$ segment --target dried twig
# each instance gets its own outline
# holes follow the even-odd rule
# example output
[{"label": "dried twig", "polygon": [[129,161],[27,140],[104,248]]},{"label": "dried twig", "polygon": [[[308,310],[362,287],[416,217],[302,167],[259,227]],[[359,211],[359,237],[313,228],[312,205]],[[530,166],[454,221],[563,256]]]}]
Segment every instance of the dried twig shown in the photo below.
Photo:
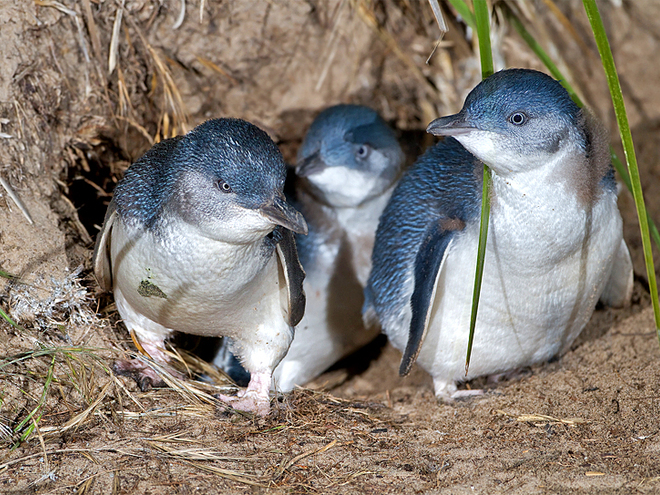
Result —
[{"label": "dried twig", "polygon": [[18,195],[14,192],[10,185],[4,178],[0,177],[0,183],[9,196],[13,201],[27,220],[29,224],[33,225],[34,222],[29,211]]}]

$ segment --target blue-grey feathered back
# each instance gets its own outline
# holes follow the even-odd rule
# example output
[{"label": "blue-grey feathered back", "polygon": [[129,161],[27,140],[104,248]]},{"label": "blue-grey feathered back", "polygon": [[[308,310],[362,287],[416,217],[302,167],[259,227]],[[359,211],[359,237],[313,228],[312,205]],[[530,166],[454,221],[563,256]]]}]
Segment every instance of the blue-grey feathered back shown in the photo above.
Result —
[{"label": "blue-grey feathered back", "polygon": [[380,319],[389,315],[399,315],[402,305],[409,302],[403,300],[401,293],[405,286],[404,280],[413,275],[415,258],[429,226],[434,222],[456,219],[466,223],[479,217],[481,202],[482,166],[478,160],[468,152],[454,138],[447,138],[426,151],[404,175],[395,189],[389,202],[381,217],[372,254],[373,267],[365,293],[366,305],[373,305]]}]

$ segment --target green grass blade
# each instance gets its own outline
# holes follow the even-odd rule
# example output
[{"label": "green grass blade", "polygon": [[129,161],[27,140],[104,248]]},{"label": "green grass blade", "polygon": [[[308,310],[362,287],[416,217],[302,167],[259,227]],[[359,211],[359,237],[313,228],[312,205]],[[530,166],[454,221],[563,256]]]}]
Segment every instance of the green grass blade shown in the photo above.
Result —
[{"label": "green grass blade", "polygon": [[[482,203],[476,269],[472,303],[470,326],[467,352],[466,354],[465,373],[468,373],[472,349],[482,282],[490,211],[490,199],[491,177],[489,168],[484,163],[483,178]],[[490,41],[490,33],[489,29],[490,21],[488,7],[486,0],[474,0],[474,6],[482,73],[482,79],[492,75],[494,71]]]},{"label": "green grass blade", "polygon": [[467,25],[471,28],[476,31],[477,29],[475,17],[468,6],[464,0],[449,0],[449,2],[452,6],[462,18]]},{"label": "green grass blade", "polygon": [[649,224],[646,213],[638,168],[631,133],[619,80],[609,42],[595,0],[583,0],[583,4],[592,29],[606,75],[618,124],[632,186],[632,191],[636,206],[641,233],[645,261],[654,313],[657,334],[660,342],[660,304],[658,300],[658,293],[649,232]]},{"label": "green grass blade", "polygon": [[10,279],[16,279],[17,277],[1,269],[0,270],[0,277]]},{"label": "green grass blade", "polygon": [[15,328],[22,330],[22,327],[21,327],[16,323],[13,320],[5,311],[0,308],[0,317],[6,321]]},{"label": "green grass blade", "polygon": [[[15,328],[20,330],[24,329],[18,325],[1,307],[0,309],[0,317],[6,321]],[[5,271],[0,268],[0,278],[5,278],[11,280],[18,280],[18,277]]]},{"label": "green grass blade", "polygon": [[483,278],[483,273],[490,212],[490,186],[491,178],[490,171],[486,165],[483,165],[483,172],[482,205],[476,269],[471,312],[470,328],[468,342],[468,347],[466,355],[465,374],[467,375],[469,368],[474,337],[480,294]]},{"label": "green grass blade", "polygon": [[[31,421],[35,414],[41,410],[45,404],[50,386],[54,376],[55,360],[55,355],[53,354],[45,383],[44,384],[42,394],[38,404],[36,406],[28,415],[25,419],[18,424],[14,429],[14,433],[18,433],[27,423]],[[21,435],[18,441],[12,446],[12,451],[16,448],[29,437],[41,417],[40,413],[35,422],[26,429]]]},{"label": "green grass blade", "polygon": [[476,28],[478,38],[480,57],[482,72],[482,78],[485,79],[494,73],[491,45],[490,42],[490,19],[487,0],[475,0],[474,5]]},{"label": "green grass blade", "polygon": [[[612,149],[610,149],[612,163],[615,168],[621,177],[628,190],[632,192],[632,183],[627,168],[626,168]],[[656,225],[652,218],[646,212],[650,234],[656,245],[660,250],[660,234]]]}]

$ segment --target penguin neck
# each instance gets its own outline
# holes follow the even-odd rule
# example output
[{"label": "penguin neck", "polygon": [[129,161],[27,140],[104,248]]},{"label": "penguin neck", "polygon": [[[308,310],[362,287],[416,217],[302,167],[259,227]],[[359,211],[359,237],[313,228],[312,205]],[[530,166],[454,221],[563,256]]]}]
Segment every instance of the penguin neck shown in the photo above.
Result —
[{"label": "penguin neck", "polygon": [[[578,145],[570,145],[560,150],[542,164],[536,164],[528,170],[511,172],[504,174],[492,173],[493,183],[493,205],[512,203],[526,203],[528,208],[538,208],[554,210],[579,209],[589,210],[599,195],[597,194],[598,182],[589,176],[590,170],[583,150]],[[589,189],[589,194],[585,193],[585,189]]]},{"label": "penguin neck", "polygon": [[373,250],[376,232],[380,217],[394,189],[393,185],[381,194],[365,201],[356,207],[335,208],[334,213],[337,223],[344,233],[345,237],[351,248],[354,268],[357,278],[362,287],[366,286],[371,268],[371,254]]},{"label": "penguin neck", "polygon": [[354,207],[332,207],[320,201],[313,195],[303,189],[299,189],[297,197],[302,206],[302,211],[309,222],[310,228],[323,237],[326,246],[334,246],[338,251],[343,243],[347,243],[356,275],[359,282],[363,287],[366,285],[371,267],[371,255],[380,216],[386,205],[394,189],[394,184],[383,193],[375,197],[369,199]]},{"label": "penguin neck", "polygon": [[385,191],[375,197],[371,197],[356,206],[346,207],[337,207],[331,208],[335,215],[339,224],[344,230],[349,231],[356,228],[363,229],[367,229],[375,234],[380,216],[386,205],[394,189],[394,184]]}]

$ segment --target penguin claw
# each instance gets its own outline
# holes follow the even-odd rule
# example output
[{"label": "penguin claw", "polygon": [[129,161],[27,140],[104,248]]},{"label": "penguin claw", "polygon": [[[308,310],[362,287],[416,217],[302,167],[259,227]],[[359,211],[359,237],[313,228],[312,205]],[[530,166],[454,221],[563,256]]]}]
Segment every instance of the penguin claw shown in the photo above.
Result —
[{"label": "penguin claw", "polygon": [[227,396],[219,394],[216,397],[223,401],[228,403],[233,409],[252,413],[264,417],[268,415],[270,410],[270,397],[269,392],[271,380],[271,373],[251,373],[251,378],[247,388],[238,392],[237,396]]},{"label": "penguin claw", "polygon": [[133,379],[137,384],[141,391],[145,392],[152,388],[161,388],[167,386],[160,376],[150,367],[146,364],[136,359],[129,360],[118,360],[113,363],[112,369],[116,376],[126,376]]},{"label": "penguin claw", "polygon": [[218,394],[216,397],[225,402],[232,408],[236,410],[253,413],[259,416],[264,417],[268,415],[270,411],[270,402],[269,398],[260,397],[255,394],[245,395],[243,397],[237,396],[229,396]]}]

